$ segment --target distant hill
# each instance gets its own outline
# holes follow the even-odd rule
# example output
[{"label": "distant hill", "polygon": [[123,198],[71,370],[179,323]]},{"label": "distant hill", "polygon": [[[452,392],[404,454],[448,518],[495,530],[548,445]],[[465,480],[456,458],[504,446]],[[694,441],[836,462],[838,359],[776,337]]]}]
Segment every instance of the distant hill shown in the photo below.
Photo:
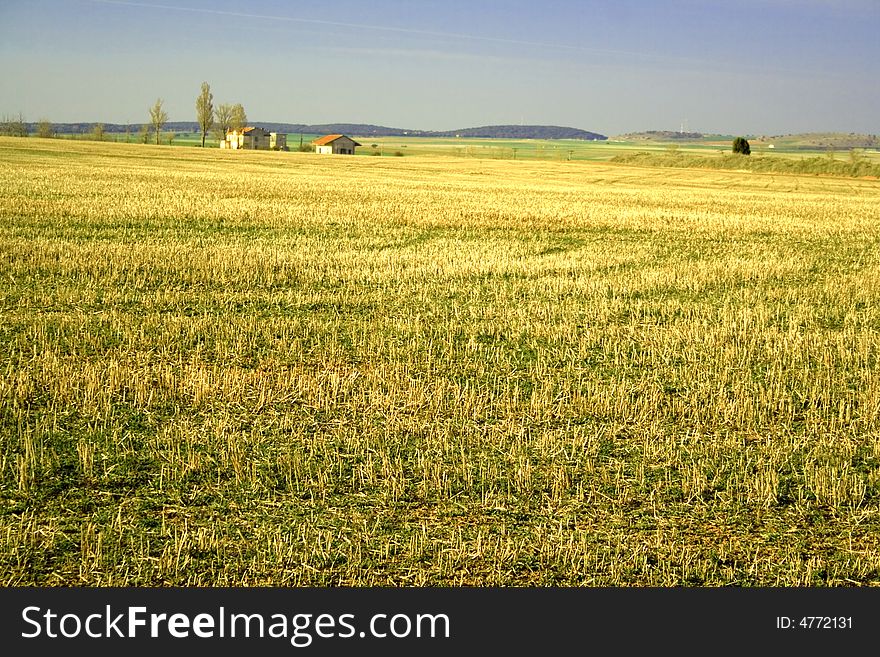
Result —
[{"label": "distant hill", "polygon": [[[383,137],[396,136],[429,137],[491,138],[508,139],[561,139],[606,140],[606,136],[592,132],[570,127],[534,125],[509,125],[487,126],[446,131],[430,131],[398,128],[366,124],[339,123],[325,124],[299,124],[264,122],[251,122],[269,131],[290,134],[330,134],[341,133],[356,137]],[[53,124],[55,130],[60,133],[71,134],[82,134],[92,132],[97,122],[83,122],[81,123],[57,123]],[[169,122],[162,128],[165,132],[198,132],[199,128],[197,122]],[[104,123],[104,131],[108,133],[137,133],[143,124],[120,124]],[[30,133],[36,132],[37,123],[27,124]]]},{"label": "distant hill", "polygon": [[569,139],[592,140],[606,140],[607,136],[575,128],[558,126],[528,125],[496,125],[434,133],[435,136],[470,138],[535,139]]},{"label": "distant hill", "polygon": [[253,122],[252,125],[258,126],[270,131],[291,134],[344,134],[356,137],[365,137],[370,136],[381,137],[386,136],[423,135],[424,131],[411,130],[368,124],[335,123],[329,124],[297,124],[262,122]]}]

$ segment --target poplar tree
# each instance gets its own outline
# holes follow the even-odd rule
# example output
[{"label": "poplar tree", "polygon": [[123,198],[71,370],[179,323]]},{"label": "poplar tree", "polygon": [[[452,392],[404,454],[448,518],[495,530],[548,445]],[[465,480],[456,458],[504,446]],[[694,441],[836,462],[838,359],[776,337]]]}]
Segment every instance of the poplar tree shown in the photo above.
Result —
[{"label": "poplar tree", "polygon": [[156,144],[159,145],[160,141],[160,133],[162,128],[168,120],[168,116],[162,106],[164,102],[160,97],[150,109],[150,113],[151,123],[155,131],[156,137]]},{"label": "poplar tree", "polygon": [[197,120],[202,134],[201,145],[204,148],[207,133],[212,129],[214,122],[214,118],[213,95],[207,82],[203,82],[201,86],[201,92],[196,101]]},{"label": "poplar tree", "polygon": [[232,106],[232,111],[230,125],[231,129],[239,131],[247,125],[247,117],[241,103]]}]

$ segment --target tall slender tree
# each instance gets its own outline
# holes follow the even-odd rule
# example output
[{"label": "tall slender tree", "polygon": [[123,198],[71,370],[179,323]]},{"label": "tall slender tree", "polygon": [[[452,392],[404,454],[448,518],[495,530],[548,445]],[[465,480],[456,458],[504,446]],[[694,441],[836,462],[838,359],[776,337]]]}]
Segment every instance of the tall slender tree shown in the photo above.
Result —
[{"label": "tall slender tree", "polygon": [[160,141],[160,133],[162,128],[168,120],[168,116],[162,106],[164,102],[160,97],[150,109],[150,113],[151,123],[155,131],[156,139],[156,144],[159,145]]},{"label": "tall slender tree", "polygon": [[247,125],[247,117],[243,106],[239,103],[232,107],[230,126],[232,130],[239,130],[239,131]]},{"label": "tall slender tree", "polygon": [[203,82],[201,86],[201,92],[196,101],[197,120],[202,134],[201,145],[204,149],[206,136],[213,126],[214,120],[213,95],[207,82]]}]

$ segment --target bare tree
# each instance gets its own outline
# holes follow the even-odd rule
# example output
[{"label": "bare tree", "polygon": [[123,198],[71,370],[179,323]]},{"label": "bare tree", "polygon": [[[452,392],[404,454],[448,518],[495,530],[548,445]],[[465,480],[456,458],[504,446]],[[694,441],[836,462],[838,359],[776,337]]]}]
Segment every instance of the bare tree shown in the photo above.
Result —
[{"label": "bare tree", "polygon": [[20,112],[17,118],[14,117],[4,116],[0,124],[0,134],[8,136],[23,137],[28,137],[28,129],[22,114]]},{"label": "bare tree", "polygon": [[105,137],[105,129],[103,123],[96,123],[93,129],[92,135],[92,139],[96,141],[103,141]]},{"label": "bare tree", "polygon": [[140,142],[145,144],[148,143],[149,138],[150,124],[143,124],[138,134],[138,138]]},{"label": "bare tree", "polygon": [[168,116],[162,107],[163,101],[160,97],[150,110],[151,123],[155,131],[156,137],[156,144],[159,145],[160,141],[160,133],[163,126],[168,120]]},{"label": "bare tree", "polygon": [[220,104],[214,111],[214,119],[215,133],[220,141],[225,140],[227,134],[231,129],[232,112],[233,108],[231,104]]},{"label": "bare tree", "polygon": [[232,130],[237,130],[239,131],[247,125],[247,117],[243,107],[240,103],[233,106],[232,111],[230,126]]},{"label": "bare tree", "polygon": [[211,130],[214,120],[213,95],[207,82],[203,82],[201,88],[201,92],[196,101],[197,120],[202,134],[202,139],[201,144],[204,149],[207,132]]}]

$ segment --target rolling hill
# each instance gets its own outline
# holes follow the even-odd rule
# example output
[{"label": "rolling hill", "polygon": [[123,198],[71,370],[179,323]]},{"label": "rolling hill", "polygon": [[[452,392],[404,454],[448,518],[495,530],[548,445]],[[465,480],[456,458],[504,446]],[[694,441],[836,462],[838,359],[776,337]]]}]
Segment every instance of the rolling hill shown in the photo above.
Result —
[{"label": "rolling hill", "polygon": [[[395,136],[428,137],[490,138],[511,139],[561,139],[606,140],[606,136],[593,132],[571,127],[536,125],[508,125],[486,126],[446,131],[431,131],[399,128],[367,124],[345,123],[311,124],[298,124],[256,121],[252,123],[269,131],[291,134],[346,134],[355,137],[384,137]],[[53,123],[56,132],[64,134],[85,134],[93,131],[97,122],[83,122],[79,123]],[[122,124],[104,123],[104,131],[110,133],[138,132],[144,124]],[[163,129],[170,132],[198,132],[197,122],[168,122]],[[37,123],[28,123],[28,128],[31,133],[36,132]]]}]

